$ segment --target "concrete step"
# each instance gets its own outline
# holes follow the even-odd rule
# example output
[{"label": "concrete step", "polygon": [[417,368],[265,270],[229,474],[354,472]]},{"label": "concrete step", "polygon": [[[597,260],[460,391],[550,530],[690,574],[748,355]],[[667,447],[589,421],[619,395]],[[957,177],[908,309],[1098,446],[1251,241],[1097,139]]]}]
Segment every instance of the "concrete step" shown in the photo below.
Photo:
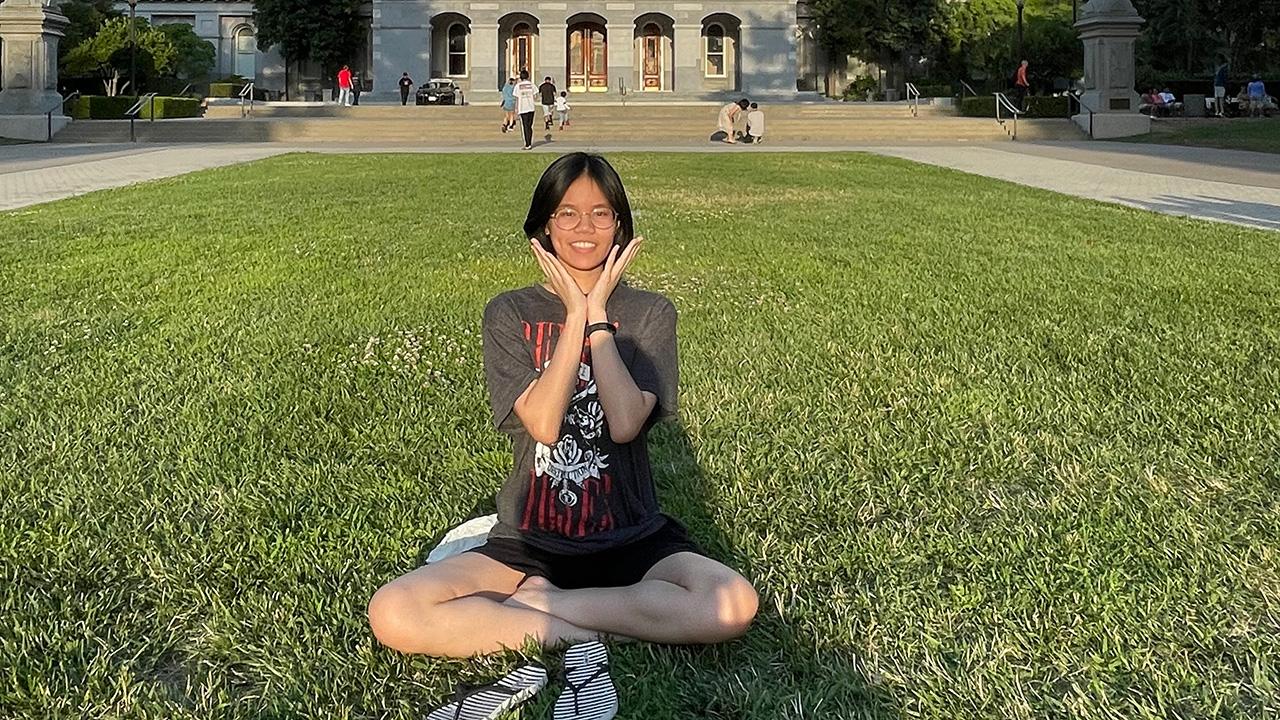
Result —
[{"label": "concrete step", "polygon": [[[296,103],[258,103],[253,106],[250,118],[343,118],[358,119],[449,118],[464,117],[471,120],[501,117],[501,112],[496,103],[459,106],[424,106],[372,105],[353,107]],[[762,105],[769,118],[802,117],[911,117],[910,107],[903,103],[832,103],[818,104],[781,103]],[[658,118],[715,117],[722,104],[646,105],[595,104],[573,103],[573,113],[593,117],[621,116],[633,119],[638,115]],[[243,110],[239,105],[212,103],[206,108],[205,119],[241,119]],[[953,108],[922,103],[918,108],[919,115],[954,115]]]},{"label": "concrete step", "polygon": [[[193,142],[398,143],[441,146],[462,143],[518,143],[517,135],[500,133],[500,115],[491,109],[478,120],[432,116],[395,119],[290,118],[238,120],[199,119],[136,123],[138,141],[173,143]],[[1007,140],[1006,131],[992,119],[945,117],[895,118],[780,118],[768,117],[768,141],[774,145],[792,144],[981,141]],[[553,137],[564,141],[607,144],[618,142],[661,145],[703,144],[715,130],[715,113],[685,122],[639,115],[632,117],[602,115],[594,118],[585,110],[575,116],[572,128],[547,132],[536,123],[534,137],[540,141]],[[54,137],[57,143],[123,142],[129,139],[128,121],[76,121]],[[1020,121],[1019,139],[1076,140],[1083,136],[1069,120]]]}]

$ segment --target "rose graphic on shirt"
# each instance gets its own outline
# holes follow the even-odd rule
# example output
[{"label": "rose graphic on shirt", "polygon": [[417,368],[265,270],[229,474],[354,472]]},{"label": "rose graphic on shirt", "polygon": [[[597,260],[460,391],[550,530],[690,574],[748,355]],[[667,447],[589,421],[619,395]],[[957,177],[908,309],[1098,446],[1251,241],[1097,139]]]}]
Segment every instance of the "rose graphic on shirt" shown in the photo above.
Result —
[{"label": "rose graphic on shirt", "polygon": [[572,507],[577,504],[580,492],[589,478],[600,479],[600,470],[608,465],[604,462],[608,456],[598,453],[592,449],[583,449],[572,435],[564,435],[553,448],[538,443],[535,453],[535,469],[538,474],[550,477],[558,498],[562,504]]},{"label": "rose graphic on shirt", "polygon": [[601,471],[607,467],[608,455],[598,452],[594,442],[603,436],[605,419],[603,409],[597,398],[595,381],[589,364],[582,363],[579,368],[579,389],[572,397],[565,418],[564,433],[553,447],[538,442],[535,447],[534,468],[536,475],[548,477],[559,501],[568,508],[577,505],[587,479],[601,479]]},{"label": "rose graphic on shirt", "polygon": [[576,428],[584,440],[591,441],[600,437],[603,431],[603,412],[599,402],[592,400],[588,402],[578,404],[570,409],[566,416],[566,421]]}]

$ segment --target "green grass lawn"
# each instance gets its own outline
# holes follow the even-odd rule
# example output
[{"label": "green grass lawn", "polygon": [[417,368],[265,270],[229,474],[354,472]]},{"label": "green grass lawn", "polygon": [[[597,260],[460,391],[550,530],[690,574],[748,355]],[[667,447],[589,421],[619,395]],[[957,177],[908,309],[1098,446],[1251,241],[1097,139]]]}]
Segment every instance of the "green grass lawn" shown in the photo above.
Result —
[{"label": "green grass lawn", "polygon": [[[1259,718],[1280,711],[1280,234],[1149,214],[871,155],[616,155],[648,241],[633,282],[668,294],[680,309],[681,420],[650,435],[663,501],[707,547],[761,588],[761,616],[745,639],[717,647],[618,646],[613,653],[624,718]],[[515,654],[471,663],[410,658],[377,647],[365,623],[365,603],[378,586],[416,566],[433,538],[498,488],[511,456],[487,415],[478,333],[482,307],[493,294],[537,279],[519,228],[546,155],[340,156],[293,155],[0,214],[0,717],[421,717],[460,681],[479,682],[511,669]],[[549,718],[553,691],[526,718]]]},{"label": "green grass lawn", "polygon": [[1235,118],[1226,120],[1214,119],[1188,122],[1177,119],[1153,121],[1150,135],[1117,139],[1127,142],[1142,142],[1276,153],[1280,153],[1280,118]]}]

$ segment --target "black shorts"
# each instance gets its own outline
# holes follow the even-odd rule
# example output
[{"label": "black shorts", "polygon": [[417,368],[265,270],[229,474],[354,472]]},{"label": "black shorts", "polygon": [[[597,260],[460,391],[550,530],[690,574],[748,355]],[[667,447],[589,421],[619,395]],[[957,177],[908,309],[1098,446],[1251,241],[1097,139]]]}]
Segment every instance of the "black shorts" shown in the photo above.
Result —
[{"label": "black shorts", "polygon": [[564,555],[539,549],[521,540],[508,538],[490,538],[485,545],[468,550],[491,558],[525,574],[541,576],[560,589],[575,589],[595,587],[619,587],[632,585],[640,581],[648,571],[662,559],[680,552],[690,552],[705,555],[678,521],[664,516],[666,521],[655,533],[623,546],[585,555]]}]

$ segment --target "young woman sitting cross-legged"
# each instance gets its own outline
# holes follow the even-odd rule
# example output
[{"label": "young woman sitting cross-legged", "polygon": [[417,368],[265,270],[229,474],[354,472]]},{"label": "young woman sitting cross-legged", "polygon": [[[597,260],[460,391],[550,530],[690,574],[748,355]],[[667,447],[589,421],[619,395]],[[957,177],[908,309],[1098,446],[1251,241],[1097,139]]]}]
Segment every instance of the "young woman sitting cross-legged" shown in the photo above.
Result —
[{"label": "young woman sitting cross-legged", "polygon": [[718,643],[744,634],[757,613],[757,592],[740,574],[704,554],[679,522],[659,512],[645,434],[657,419],[675,416],[677,394],[676,310],[668,298],[619,283],[641,246],[624,186],[614,168],[601,156],[573,152],[551,163],[536,186],[524,229],[546,282],[500,294],[484,309],[483,326],[485,372],[495,423],[512,439],[515,464],[498,495],[498,521],[484,545],[410,572],[380,588],[368,604],[371,627],[380,642],[401,652],[460,657],[518,648],[530,637],[545,647],[607,638],[677,644]]}]

